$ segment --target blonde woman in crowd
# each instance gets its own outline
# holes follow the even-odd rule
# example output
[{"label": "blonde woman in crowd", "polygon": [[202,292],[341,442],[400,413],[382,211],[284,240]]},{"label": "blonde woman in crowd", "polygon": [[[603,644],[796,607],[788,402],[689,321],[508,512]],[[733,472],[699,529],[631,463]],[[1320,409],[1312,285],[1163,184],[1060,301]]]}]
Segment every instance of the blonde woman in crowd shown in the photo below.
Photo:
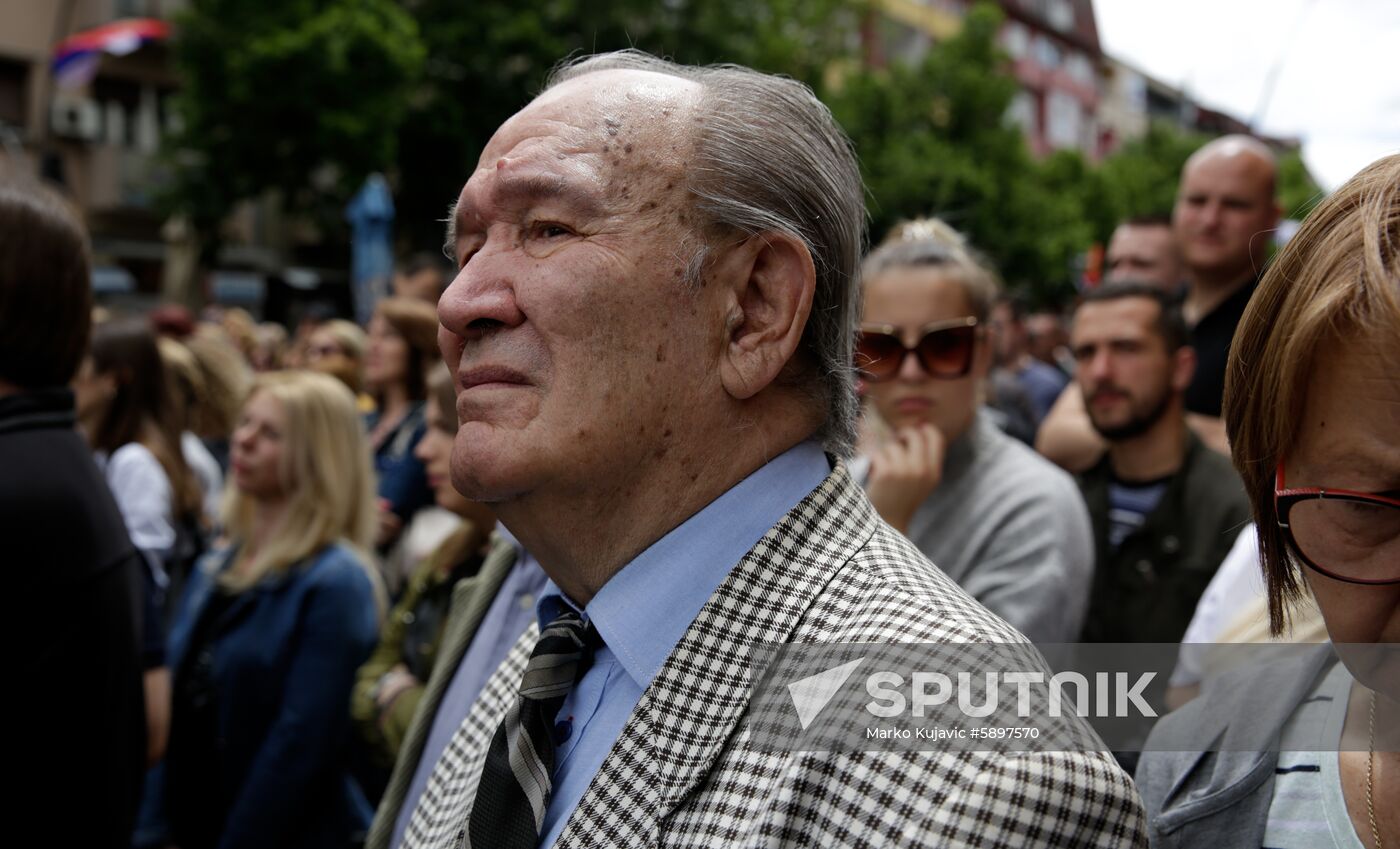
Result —
[{"label": "blonde woman in crowd", "polygon": [[364,392],[364,365],[367,340],[365,332],[353,322],[342,319],[331,319],[319,325],[309,336],[305,351],[305,364],[307,368],[334,376],[346,384],[357,397],[357,404],[361,412],[369,413],[375,410],[375,400]]},{"label": "blonde woman in crowd", "polygon": [[193,418],[203,396],[207,394],[204,377],[194,356],[185,345],[166,335],[158,339],[159,349],[170,383],[174,410],[180,431],[180,444],[182,455],[199,484],[202,496],[202,523],[205,530],[211,530],[217,526],[223,487],[223,473],[216,459],[196,434],[191,430]]},{"label": "blonde woman in crowd", "polygon": [[251,364],[255,371],[259,372],[280,370],[285,367],[285,360],[289,343],[287,331],[283,326],[275,322],[265,321],[256,326],[254,332],[255,345]]},{"label": "blonde woman in crowd", "polygon": [[345,772],[345,756],[350,722],[347,708],[356,670],[369,654],[377,638],[380,604],[376,575],[367,558],[375,521],[369,452],[351,392],[331,377],[307,372],[283,372],[260,375],[243,409],[232,439],[229,489],[223,513],[227,544],[206,556],[192,577],[171,629],[170,662],[173,673],[173,717],[163,802],[173,842],[182,847],[342,847],[368,823],[369,810]]},{"label": "blonde woman in crowd", "polygon": [[189,427],[204,443],[227,477],[229,453],[229,439],[253,381],[254,373],[220,326],[202,322],[183,343],[194,357],[203,381],[203,391],[199,396],[191,413]]},{"label": "blonde woman in crowd", "polygon": [[863,456],[854,467],[878,512],[978,601],[1032,639],[1048,642],[1073,641],[1079,636],[1092,580],[1093,548],[1089,518],[1076,484],[1068,475],[1001,431],[983,408],[992,351],[985,326],[999,287],[993,274],[953,228],[935,219],[901,225],[863,263],[864,310],[855,359],[866,389],[867,415],[879,418],[878,425],[867,427]]}]

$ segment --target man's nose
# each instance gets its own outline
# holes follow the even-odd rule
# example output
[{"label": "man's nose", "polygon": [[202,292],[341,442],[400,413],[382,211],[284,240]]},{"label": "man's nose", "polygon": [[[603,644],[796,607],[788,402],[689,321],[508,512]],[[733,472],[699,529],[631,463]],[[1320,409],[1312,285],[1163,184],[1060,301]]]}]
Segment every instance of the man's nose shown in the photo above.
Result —
[{"label": "man's nose", "polygon": [[1203,205],[1201,209],[1200,218],[1202,225],[1209,227],[1216,227],[1220,222],[1222,207],[1218,202],[1210,201]]},{"label": "man's nose", "polygon": [[524,319],[515,297],[513,261],[503,252],[490,252],[484,247],[460,269],[441,297],[438,304],[439,321],[448,332],[471,341],[492,328],[517,325]]},{"label": "man's nose", "polygon": [[1096,381],[1106,380],[1111,377],[1112,369],[1112,361],[1108,350],[1101,350],[1094,353],[1086,365],[1086,371],[1089,377]]}]

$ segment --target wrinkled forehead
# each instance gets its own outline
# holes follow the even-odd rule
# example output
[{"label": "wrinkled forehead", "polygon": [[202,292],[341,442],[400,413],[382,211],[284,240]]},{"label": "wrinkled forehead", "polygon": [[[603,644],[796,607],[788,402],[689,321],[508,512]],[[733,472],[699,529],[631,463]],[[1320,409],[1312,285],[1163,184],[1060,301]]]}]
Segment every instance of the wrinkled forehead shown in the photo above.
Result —
[{"label": "wrinkled forehead", "polygon": [[487,144],[478,163],[478,174],[498,168],[502,160],[540,159],[566,163],[571,155],[590,154],[603,166],[638,168],[680,166],[689,154],[691,128],[702,90],[698,83],[655,72],[628,70],[607,70],[585,74],[550,88],[502,125]]}]

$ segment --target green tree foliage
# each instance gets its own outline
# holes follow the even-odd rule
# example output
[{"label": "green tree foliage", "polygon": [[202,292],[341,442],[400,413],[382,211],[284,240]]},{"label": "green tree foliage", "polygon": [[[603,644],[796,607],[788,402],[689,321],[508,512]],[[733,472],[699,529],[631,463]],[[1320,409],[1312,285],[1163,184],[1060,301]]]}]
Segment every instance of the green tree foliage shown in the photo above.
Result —
[{"label": "green tree foliage", "polygon": [[207,256],[217,245],[219,224],[238,202],[275,189],[288,211],[304,213],[335,210],[368,173],[385,168],[394,159],[397,129],[423,59],[415,21],[391,0],[195,0],[177,18],[173,60],[182,85],[173,105],[179,128],[168,141],[176,174],[169,203],[173,211],[186,215],[203,238]]},{"label": "green tree foliage", "polygon": [[1209,140],[1209,136],[1183,132],[1165,123],[1154,123],[1143,137],[1127,142],[1100,164],[1096,175],[1101,193],[1103,214],[1096,223],[1094,236],[1105,243],[1117,221],[1133,217],[1170,215],[1174,203],[1181,170],[1189,156]]},{"label": "green tree foliage", "polygon": [[1057,155],[1040,164],[1029,155],[1020,130],[1004,117],[1019,87],[1004,69],[1006,59],[994,41],[1002,14],[988,3],[972,7],[959,34],[930,49],[919,64],[861,71],[848,76],[825,97],[855,143],[871,197],[872,238],[876,241],[901,219],[935,214],[963,232],[974,246],[990,257],[1009,284],[1041,300],[1072,291],[1073,260],[1091,240],[1080,191],[1056,191],[1056,184],[1076,183],[1087,171],[1076,154]]},{"label": "green tree foliage", "polygon": [[839,55],[855,20],[850,0],[679,0],[659,4],[645,0],[555,0],[536,4],[483,0],[465,6],[458,0],[405,0],[416,20],[427,52],[425,74],[400,133],[398,165],[395,174],[401,248],[417,250],[442,238],[442,216],[475,166],[481,150],[496,128],[539,92],[550,69],[564,57],[633,47],[688,63],[736,62],[814,82],[833,56]]}]

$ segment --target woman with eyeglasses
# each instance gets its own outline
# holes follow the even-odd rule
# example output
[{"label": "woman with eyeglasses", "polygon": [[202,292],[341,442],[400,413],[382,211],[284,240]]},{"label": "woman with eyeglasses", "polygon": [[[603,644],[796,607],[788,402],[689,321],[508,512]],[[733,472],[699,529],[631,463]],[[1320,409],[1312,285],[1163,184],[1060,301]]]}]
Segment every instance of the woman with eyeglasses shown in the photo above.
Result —
[{"label": "woman with eyeglasses", "polygon": [[320,324],[309,335],[304,355],[306,368],[336,377],[355,393],[358,407],[363,414],[373,412],[375,405],[373,398],[363,392],[364,378],[364,363],[367,340],[366,334],[358,325],[343,319],[331,319]]},{"label": "woman with eyeglasses", "polygon": [[941,221],[923,220],[904,224],[866,258],[863,266],[864,314],[855,354],[875,435],[854,470],[859,476],[868,461],[867,491],[879,513],[970,594],[1030,638],[1047,642],[1066,642],[1078,638],[1092,581],[1093,547],[1089,517],[1073,478],[999,430],[983,409],[991,352],[985,328],[998,287],[992,271],[971,252],[960,235]]},{"label": "woman with eyeglasses", "polygon": [[1233,458],[1253,503],[1273,633],[1282,633],[1305,585],[1315,600],[1332,644],[1295,660],[1255,664],[1206,683],[1204,694],[1157,724],[1147,748],[1183,749],[1186,740],[1221,751],[1147,751],[1138,766],[1138,784],[1150,813],[1154,846],[1400,847],[1400,619],[1400,154],[1371,164],[1318,206],[1268,268],[1235,334],[1227,376],[1225,411]]}]

